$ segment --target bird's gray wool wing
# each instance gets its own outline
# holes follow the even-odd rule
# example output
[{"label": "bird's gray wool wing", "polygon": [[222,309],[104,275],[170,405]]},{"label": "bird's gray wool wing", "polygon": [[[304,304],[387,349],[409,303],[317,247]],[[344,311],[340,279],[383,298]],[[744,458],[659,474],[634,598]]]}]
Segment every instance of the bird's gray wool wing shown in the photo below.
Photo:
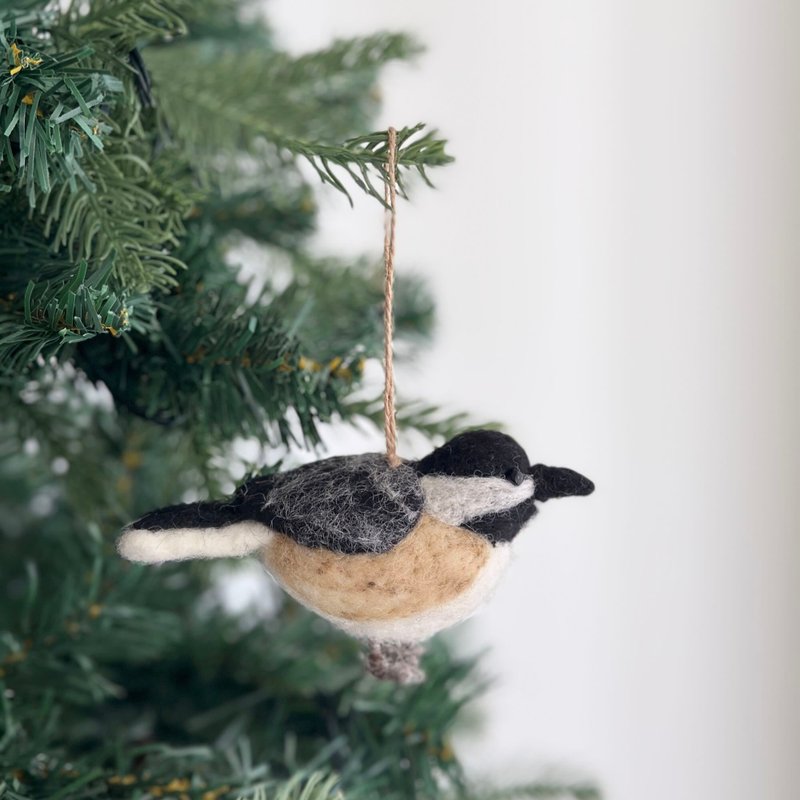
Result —
[{"label": "bird's gray wool wing", "polygon": [[286,535],[302,545],[313,548],[322,547],[338,553],[380,553],[389,551],[410,533],[422,513],[423,495],[419,477],[413,468],[404,464],[391,468],[383,454],[374,453],[350,456],[337,456],[311,463],[290,471],[247,481],[229,502],[236,508],[238,519],[252,519]]},{"label": "bird's gray wool wing", "polygon": [[[229,526],[232,533],[240,529],[237,523],[254,522],[286,535],[303,545],[314,548],[322,547],[338,553],[380,553],[389,551],[410,533],[422,513],[423,495],[419,477],[413,468],[405,464],[392,468],[381,453],[333,457],[305,465],[290,471],[252,479],[241,486],[232,497],[221,501],[187,503],[163,508],[149,513],[132,524],[128,531],[146,531],[169,536],[170,532],[208,531],[217,528],[222,534]],[[142,539],[148,548],[152,544],[158,550],[143,560],[171,560],[164,539]],[[190,541],[186,557],[210,557],[199,551],[205,549]],[[135,543],[129,536],[127,545]]]}]

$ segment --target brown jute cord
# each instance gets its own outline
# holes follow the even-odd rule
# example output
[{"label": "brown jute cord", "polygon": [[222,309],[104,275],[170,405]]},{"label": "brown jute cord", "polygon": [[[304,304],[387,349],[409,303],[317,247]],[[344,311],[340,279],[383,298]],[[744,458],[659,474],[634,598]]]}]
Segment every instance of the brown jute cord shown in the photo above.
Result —
[{"label": "brown jute cord", "polygon": [[387,157],[385,169],[385,190],[384,195],[386,204],[384,250],[385,277],[384,284],[384,367],[385,375],[384,398],[384,420],[387,460],[392,467],[398,466],[401,462],[397,454],[397,438],[394,377],[393,366],[393,333],[394,269],[396,226],[396,160],[397,154],[396,129],[390,126],[387,131]]},{"label": "brown jute cord", "polygon": [[[384,420],[387,462],[394,468],[402,463],[397,454],[397,438],[394,375],[393,370],[393,293],[396,223],[396,202],[397,138],[395,128],[389,127],[387,131],[387,157],[385,167],[385,191],[384,195],[386,208],[384,248],[385,277],[384,284],[384,368],[385,374],[384,397]],[[419,664],[422,647],[415,643],[370,640],[368,644],[368,651],[365,658],[366,671],[378,679],[403,684],[419,683],[425,679],[425,674]]]}]

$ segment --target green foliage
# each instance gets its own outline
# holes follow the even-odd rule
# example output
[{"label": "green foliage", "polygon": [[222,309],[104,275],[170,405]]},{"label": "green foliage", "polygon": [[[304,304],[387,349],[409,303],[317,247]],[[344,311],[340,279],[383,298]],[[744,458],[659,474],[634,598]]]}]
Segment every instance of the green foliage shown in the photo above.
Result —
[{"label": "green foliage", "polygon": [[[284,141],[295,139],[329,142],[350,136],[352,131],[367,124],[378,104],[378,97],[373,88],[376,68],[393,60],[407,58],[419,50],[418,46],[405,35],[382,34],[363,38],[337,41],[324,50],[293,58],[282,52],[269,49],[243,47],[238,37],[229,41],[190,38],[179,44],[155,49],[147,60],[165,107],[164,113],[172,129],[201,156],[231,147],[251,147],[257,136]],[[221,94],[227,95],[228,105],[221,110],[214,100]],[[173,80],[176,74],[182,75],[180,81]],[[317,157],[313,148],[308,156]],[[185,76],[189,64],[193,69]]]},{"label": "green foliage", "polygon": [[58,25],[74,37],[99,42],[100,46],[112,52],[123,53],[143,42],[162,40],[166,38],[186,34],[186,29],[183,14],[189,7],[191,0],[172,0],[168,2],[161,0],[101,0],[86,4],[80,0],[71,0]]},{"label": "green foliage", "polygon": [[221,236],[232,234],[264,244],[275,245],[294,254],[314,228],[316,207],[311,189],[292,171],[285,168],[282,175],[284,182],[274,185],[262,179],[258,185],[251,185],[247,180],[238,181],[236,188],[228,192],[222,192],[206,201],[197,213]]},{"label": "green foliage", "polygon": [[66,183],[50,193],[41,204],[41,213],[44,218],[44,236],[50,240],[54,249],[73,258],[80,257],[93,263],[111,261],[120,286],[138,291],[175,285],[175,273],[186,265],[169,251],[178,245],[183,229],[183,219],[191,208],[191,193],[173,193],[172,198],[163,189],[174,189],[174,164],[162,158],[149,164],[121,144],[112,143],[112,149],[86,159],[82,168],[93,189],[85,192],[73,192]]},{"label": "green foliage", "polygon": [[292,409],[303,433],[312,443],[317,443],[315,421],[329,419],[341,406],[341,395],[349,390],[351,381],[341,382],[333,371],[304,369],[297,343],[288,332],[286,317],[277,309],[258,304],[243,308],[245,287],[235,283],[207,286],[191,268],[187,273],[194,280],[182,282],[179,290],[159,305],[166,312],[153,319],[151,333],[137,344],[134,336],[120,342],[95,342],[81,353],[79,363],[93,379],[102,380],[129,409],[160,424],[181,424],[192,430],[202,430],[220,441],[244,434],[259,437],[272,444],[294,440],[288,414]]},{"label": "green foliage", "polygon": [[[119,401],[159,422],[167,419],[205,427],[218,413],[190,412],[199,381],[209,403],[224,401],[226,419],[201,433],[224,437],[277,430],[282,441],[291,441],[289,411],[298,410],[303,435],[315,441],[314,423],[343,410],[342,397],[359,382],[349,364],[365,326],[351,333],[342,352],[314,354],[314,336],[296,337],[300,323],[283,313],[251,312],[246,330],[237,319],[241,292],[227,291],[224,301],[201,297],[205,317],[200,331],[181,330],[199,315],[187,305],[181,277],[198,231],[202,230],[222,283],[232,284],[235,274],[226,252],[242,236],[289,250],[297,266],[303,262],[302,241],[313,228],[315,203],[295,159],[307,160],[326,183],[347,192],[343,179],[377,197],[385,151],[384,134],[355,137],[376,107],[376,71],[390,60],[411,56],[418,48],[406,36],[385,34],[338,42],[325,50],[293,59],[274,49],[268,29],[257,20],[242,21],[232,0],[192,3],[143,0],[76,1],[66,6],[30,3],[27,12],[5,11],[1,22],[10,74],[0,81],[1,169],[5,169],[7,194],[0,204],[0,253],[9,256],[0,283],[6,294],[0,352],[14,352],[15,360],[8,371],[17,373],[43,352],[93,365],[93,375],[107,374],[102,355],[123,356],[117,371],[126,387]],[[25,312],[22,291],[29,281],[53,280],[67,286],[77,263],[87,263],[89,276],[110,262],[109,288],[122,303],[162,293],[157,303],[143,304],[153,314],[125,337],[125,351],[87,342],[66,351],[53,347],[52,331],[39,324],[15,332],[12,320],[47,319],[47,311],[39,305]],[[400,166],[420,171],[449,161],[440,141],[416,127],[399,131]],[[337,360],[338,373],[350,370],[349,384],[338,386],[321,369],[302,376],[277,374],[301,357],[319,364]],[[426,327],[431,307],[424,293],[417,291],[408,312],[417,331]],[[314,315],[332,317],[335,296],[316,301]],[[200,370],[192,359],[201,335],[210,358]],[[238,359],[244,368],[234,375],[219,369]],[[361,319],[356,300],[349,302],[347,320]],[[213,378],[228,385],[220,397],[207,383]],[[151,373],[145,384],[129,382],[144,372]],[[378,353],[371,342],[357,357]],[[149,44],[135,59],[128,51]],[[149,391],[147,402],[129,395]],[[164,397],[153,403],[154,386]],[[200,286],[196,270],[188,282]],[[214,36],[222,24],[227,37]],[[149,370],[144,359],[157,355]]]},{"label": "green foliage", "polygon": [[[397,405],[397,423],[399,430],[405,432],[416,431],[430,438],[440,437],[444,439],[451,438],[461,432],[475,428],[497,428],[499,424],[490,422],[479,424],[470,423],[468,415],[462,412],[443,414],[438,407],[422,402],[402,402]],[[383,425],[383,395],[371,399],[356,398],[349,401],[348,412],[356,417],[368,420],[377,426]]]},{"label": "green foliage", "polygon": [[73,276],[65,280],[40,284],[30,281],[22,298],[21,320],[15,310],[14,297],[0,303],[0,375],[14,376],[39,357],[47,358],[54,355],[65,345],[80,343],[99,334],[121,335],[129,326],[129,311],[123,300],[110,289],[107,283],[111,264],[87,279],[87,264],[83,260]]},{"label": "green foliage", "polygon": [[8,295],[15,295],[24,290],[29,280],[35,277],[40,280],[67,278],[75,271],[75,262],[62,253],[54,253],[45,239],[41,221],[27,218],[26,212],[20,205],[9,202],[4,203],[0,196],[0,271],[0,294],[9,300]]},{"label": "green foliage", "polygon": [[0,156],[0,187],[7,192],[15,185],[24,190],[31,208],[36,205],[38,195],[48,193],[54,184],[63,184],[75,192],[80,182],[87,189],[92,183],[81,166],[86,150],[104,148],[101,136],[111,130],[99,109],[106,98],[122,92],[123,83],[112,75],[85,72],[85,64],[92,51],[89,46],[51,55],[25,45],[19,46],[13,39],[17,26],[12,21],[0,21],[0,49],[7,57],[8,77],[0,83],[0,129],[2,133]]},{"label": "green foliage", "polygon": [[[460,711],[484,685],[473,662],[456,658],[441,641],[427,655],[428,682],[418,687],[383,686],[362,674],[357,645],[291,602],[275,601],[273,611],[232,614],[219,599],[230,570],[197,564],[146,569],[119,560],[112,544],[120,527],[152,507],[231,492],[233,443],[243,435],[264,443],[276,470],[287,444],[317,445],[320,421],[380,421],[380,402],[364,399],[363,362],[381,355],[381,268],[370,259],[346,261],[308,255],[308,239],[315,227],[317,179],[345,193],[358,189],[380,200],[386,133],[365,133],[379,101],[376,81],[384,63],[413,56],[418,47],[405,36],[388,34],[341,41],[319,52],[293,58],[277,50],[267,25],[239,0],[17,0],[0,8],[0,454],[0,800],[104,800],[166,798],[185,800],[474,797],[448,739]],[[398,354],[412,357],[431,331],[434,306],[422,281],[402,274],[396,290]],[[449,162],[442,140],[414,125],[399,132],[401,178]],[[400,424],[434,438],[464,426],[464,415],[445,416],[425,404],[405,403]],[[589,787],[533,783],[502,796],[592,798]],[[247,283],[238,264],[242,245],[265,255],[265,274]]]},{"label": "green foliage", "polygon": [[[356,352],[367,358],[381,358],[383,345],[383,266],[364,259],[347,263],[332,258],[321,259],[295,254],[292,259],[293,282],[275,299],[288,314],[297,315],[296,332],[306,354],[320,361],[327,361]],[[413,275],[404,275],[398,280],[395,295],[395,327],[406,344],[420,341],[429,336],[433,324],[434,306],[421,279]]]},{"label": "green foliage", "polygon": [[[163,112],[168,127],[192,152],[195,159],[212,167],[221,150],[243,149],[260,162],[279,163],[288,155],[304,158],[323,181],[350,196],[342,179],[349,178],[359,188],[382,201],[382,194],[375,186],[386,160],[386,137],[384,132],[351,138],[340,144],[331,144],[329,139],[344,137],[356,127],[363,127],[378,102],[372,87],[377,68],[393,59],[406,58],[419,50],[418,46],[403,35],[383,35],[337,42],[325,50],[293,58],[266,48],[241,48],[236,40],[229,44],[191,38],[183,44],[155,49],[148,61],[164,101]],[[401,183],[403,169],[414,168],[424,176],[426,167],[446,165],[451,160],[433,131],[420,135],[422,124],[398,131],[398,170]],[[225,171],[237,168],[231,161],[222,161]],[[218,97],[229,98],[223,110],[219,108]]]}]

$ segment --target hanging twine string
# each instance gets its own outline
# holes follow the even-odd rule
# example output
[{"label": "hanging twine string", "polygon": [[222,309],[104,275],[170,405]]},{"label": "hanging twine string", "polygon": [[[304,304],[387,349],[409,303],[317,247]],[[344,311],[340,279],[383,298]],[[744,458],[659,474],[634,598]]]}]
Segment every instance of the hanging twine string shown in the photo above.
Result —
[{"label": "hanging twine string", "polygon": [[396,226],[396,163],[397,153],[396,128],[389,127],[387,133],[387,159],[385,169],[385,190],[384,195],[386,204],[384,250],[385,279],[384,284],[384,367],[385,375],[384,398],[384,420],[387,460],[392,467],[398,466],[401,462],[397,454],[397,440],[395,394],[393,363],[393,331],[394,269]]}]

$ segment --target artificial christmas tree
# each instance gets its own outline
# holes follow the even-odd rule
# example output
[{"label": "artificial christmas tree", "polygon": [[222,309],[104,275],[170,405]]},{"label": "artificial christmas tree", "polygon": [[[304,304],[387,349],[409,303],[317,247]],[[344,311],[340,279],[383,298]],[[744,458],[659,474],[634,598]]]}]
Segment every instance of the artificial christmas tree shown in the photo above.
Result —
[{"label": "artificial christmas tree", "polygon": [[[448,738],[454,717],[480,687],[473,665],[456,659],[438,642],[426,659],[427,683],[411,688],[388,687],[362,676],[356,645],[290,602],[266,620],[231,616],[217,599],[213,572],[206,564],[146,570],[117,559],[112,542],[122,525],[150,508],[231,490],[230,447],[236,437],[254,437],[269,447],[319,444],[318,423],[378,418],[381,405],[358,394],[364,361],[381,355],[381,275],[374,265],[314,258],[303,248],[315,219],[314,190],[300,164],[306,163],[334,191],[379,194],[386,135],[362,135],[376,106],[375,79],[381,65],[416,51],[406,36],[384,35],[336,43],[326,50],[293,59],[280,51],[256,12],[232,0],[95,0],[67,3],[18,0],[0,10],[0,51],[6,58],[0,88],[0,600],[0,798],[231,798],[436,797],[469,792]],[[420,283],[401,279],[397,294],[397,336],[417,344],[430,327],[433,306]],[[416,127],[398,132],[399,177],[448,162],[442,141]],[[271,267],[261,286],[241,281],[233,253],[242,241],[255,242],[268,253]],[[412,406],[403,421],[432,435],[453,433],[454,422]],[[537,784],[519,789],[519,796],[596,796],[590,787]]]}]

